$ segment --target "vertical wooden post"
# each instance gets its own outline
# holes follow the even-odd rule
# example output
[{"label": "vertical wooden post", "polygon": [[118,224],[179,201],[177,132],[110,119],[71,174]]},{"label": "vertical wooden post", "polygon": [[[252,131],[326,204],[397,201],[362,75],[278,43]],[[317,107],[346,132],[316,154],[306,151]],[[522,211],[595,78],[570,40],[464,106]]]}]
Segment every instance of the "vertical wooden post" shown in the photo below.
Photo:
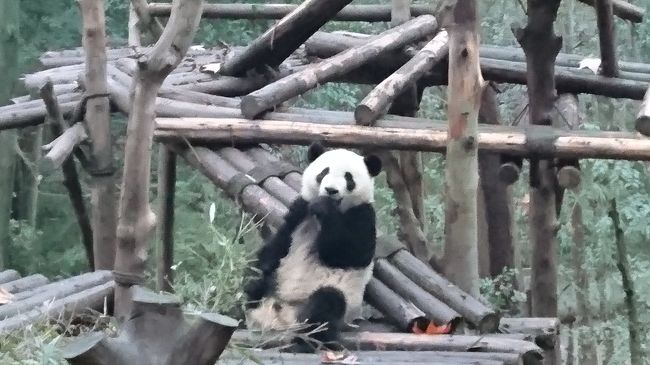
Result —
[{"label": "vertical wooden post", "polygon": [[617,77],[619,73],[616,53],[615,30],[613,12],[612,0],[595,0],[595,7],[597,15],[597,21],[599,36],[599,42],[601,57],[601,75],[608,77]]},{"label": "vertical wooden post", "polygon": [[[530,192],[529,235],[532,241],[531,289],[532,315],[540,317],[557,317],[557,243],[556,232],[557,228],[556,209],[556,174],[553,161],[530,158]],[[563,40],[555,35],[553,26],[561,0],[528,0],[528,25],[524,28],[516,27],[513,31],[526,56],[530,123],[537,125],[551,125],[556,97],[554,71],[555,61]],[[537,136],[531,135],[527,138],[534,142]]]},{"label": "vertical wooden post", "polygon": [[446,178],[447,203],[445,229],[445,256],[446,274],[450,280],[472,296],[477,297],[479,293],[477,230],[478,147],[477,135],[479,109],[484,84],[479,65],[479,44],[476,2],[472,0],[458,0],[453,10],[453,20],[450,26],[449,58],[448,109],[449,122],[447,151]]},{"label": "vertical wooden post", "polygon": [[159,144],[158,185],[158,193],[159,211],[158,215],[159,229],[159,238],[157,265],[157,290],[172,292],[173,276],[173,272],[171,269],[173,262],[174,238],[173,234],[174,222],[174,206],[176,174],[176,154],[163,144]]},{"label": "vertical wooden post", "polygon": [[115,252],[117,213],[116,208],[116,197],[114,183],[114,174],[115,168],[113,160],[111,131],[110,126],[110,107],[107,95],[106,49],[104,5],[102,0],[79,0],[83,23],[82,42],[85,52],[85,81],[86,93],[91,98],[87,101],[85,119],[92,144],[90,170],[92,176],[91,187],[91,213],[93,230],[94,258],[94,266],[96,270],[109,270],[113,268]]},{"label": "vertical wooden post", "polygon": [[[20,2],[13,0],[0,0],[0,71],[0,105],[4,105],[9,99],[16,81],[18,72],[19,26]],[[14,184],[14,169],[16,158],[15,148],[17,133],[12,130],[0,131],[0,259],[0,271],[4,268],[6,261],[4,249],[8,243],[12,205],[12,195]]]}]

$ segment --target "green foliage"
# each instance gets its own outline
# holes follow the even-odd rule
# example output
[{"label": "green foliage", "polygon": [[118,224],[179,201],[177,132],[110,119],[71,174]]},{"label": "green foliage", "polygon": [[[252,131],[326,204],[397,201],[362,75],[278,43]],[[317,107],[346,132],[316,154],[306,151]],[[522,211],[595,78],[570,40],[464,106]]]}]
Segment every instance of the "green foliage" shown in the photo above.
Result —
[{"label": "green foliage", "polygon": [[518,274],[516,269],[507,269],[499,275],[493,278],[485,278],[481,280],[480,292],[493,306],[497,310],[505,316],[516,316],[520,314],[519,306],[526,301],[526,295],[524,292],[517,290],[516,284]]}]

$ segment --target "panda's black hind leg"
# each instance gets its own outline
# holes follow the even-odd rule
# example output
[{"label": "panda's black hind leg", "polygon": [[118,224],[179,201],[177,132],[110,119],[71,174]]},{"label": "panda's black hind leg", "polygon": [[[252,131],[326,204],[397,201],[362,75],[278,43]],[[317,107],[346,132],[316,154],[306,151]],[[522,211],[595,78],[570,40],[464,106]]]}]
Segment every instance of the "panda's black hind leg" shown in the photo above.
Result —
[{"label": "panda's black hind leg", "polygon": [[297,337],[294,341],[293,351],[298,352],[313,352],[320,345],[330,350],[340,350],[341,348],[338,343],[340,333],[344,323],[344,317],[347,305],[344,297],[341,291],[332,287],[323,287],[311,294],[306,304],[301,310],[298,315],[298,320],[303,323],[305,322],[309,325],[300,331],[303,335],[308,335],[310,339],[316,340],[308,343],[302,337]]}]

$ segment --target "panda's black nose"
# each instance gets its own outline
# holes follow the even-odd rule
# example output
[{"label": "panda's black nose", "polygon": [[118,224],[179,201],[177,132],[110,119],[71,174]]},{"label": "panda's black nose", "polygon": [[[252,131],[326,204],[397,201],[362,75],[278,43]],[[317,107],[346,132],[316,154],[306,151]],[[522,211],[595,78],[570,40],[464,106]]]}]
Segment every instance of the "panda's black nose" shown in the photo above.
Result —
[{"label": "panda's black nose", "polygon": [[338,190],[334,188],[332,188],[326,187],[325,189],[327,193],[327,194],[331,195],[335,195],[338,194]]}]

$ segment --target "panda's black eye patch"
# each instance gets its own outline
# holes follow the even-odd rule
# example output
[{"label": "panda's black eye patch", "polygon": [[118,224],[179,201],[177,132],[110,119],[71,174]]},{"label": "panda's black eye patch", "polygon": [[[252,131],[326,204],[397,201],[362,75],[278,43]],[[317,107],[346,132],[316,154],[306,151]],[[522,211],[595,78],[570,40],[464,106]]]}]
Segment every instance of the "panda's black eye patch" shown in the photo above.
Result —
[{"label": "panda's black eye patch", "polygon": [[320,184],[324,178],[329,172],[329,167],[327,167],[319,173],[316,178],[317,183]]},{"label": "panda's black eye patch", "polygon": [[356,185],[353,176],[350,172],[346,172],[344,176],[346,181],[346,187],[348,191],[352,191],[355,189]]}]

